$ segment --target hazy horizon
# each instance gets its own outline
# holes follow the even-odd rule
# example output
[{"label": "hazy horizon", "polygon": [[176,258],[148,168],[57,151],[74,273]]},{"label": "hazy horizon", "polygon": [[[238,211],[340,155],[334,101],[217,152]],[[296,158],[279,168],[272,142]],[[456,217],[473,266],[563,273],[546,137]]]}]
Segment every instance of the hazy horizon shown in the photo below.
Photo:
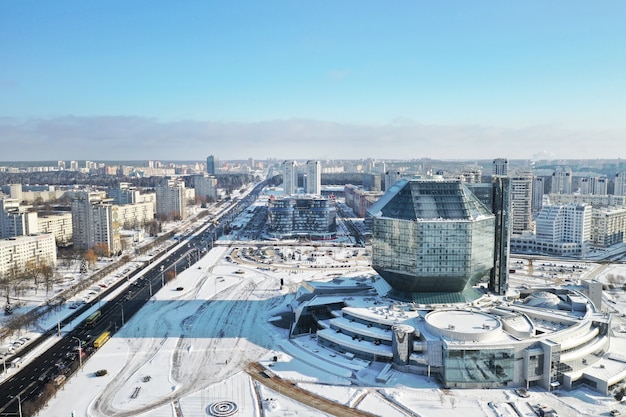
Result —
[{"label": "hazy horizon", "polygon": [[0,0],[0,160],[110,159],[188,159],[212,153],[225,160],[243,158],[313,159],[382,158],[475,159],[488,154],[517,159],[558,158],[573,159],[602,159],[626,153],[626,77],[626,31],[622,30],[626,4],[615,0],[595,4],[579,1],[501,3],[496,1],[437,3],[418,1],[391,5],[368,1],[289,3],[274,1],[229,3],[152,1],[88,3],[72,0],[40,2]]}]

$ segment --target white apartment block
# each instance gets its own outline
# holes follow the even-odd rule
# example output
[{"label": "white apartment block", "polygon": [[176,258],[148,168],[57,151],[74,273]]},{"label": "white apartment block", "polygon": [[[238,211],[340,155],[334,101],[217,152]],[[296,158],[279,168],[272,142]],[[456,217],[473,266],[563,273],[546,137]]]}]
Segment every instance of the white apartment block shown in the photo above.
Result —
[{"label": "white apartment block", "polygon": [[607,195],[608,183],[607,179],[603,177],[584,177],[580,179],[580,194],[589,195]]},{"label": "white apartment block", "polygon": [[623,172],[620,172],[615,175],[614,184],[614,195],[621,196],[626,196],[626,171],[621,171]]},{"label": "white apartment block", "polygon": [[56,266],[57,257],[55,239],[53,235],[49,234],[40,234],[29,236],[22,236],[0,240],[0,276],[6,276],[12,273],[18,273],[23,271],[29,261],[35,262],[38,264],[46,264],[50,266]]},{"label": "white apartment block", "polygon": [[572,172],[570,168],[566,167],[558,167],[552,176],[551,191],[552,194],[568,194],[572,193]]},{"label": "white apartment block", "polygon": [[306,180],[306,186],[305,190],[306,194],[315,195],[321,195],[321,165],[320,161],[314,160],[309,160],[306,164],[306,171],[307,175]]},{"label": "white apartment block", "polygon": [[108,246],[110,253],[116,253],[121,250],[120,237],[120,230],[121,226],[118,217],[118,206],[111,205],[108,200],[104,200],[100,199],[101,193],[82,192],[77,194],[71,203],[72,211],[72,224],[74,245],[81,250],[86,250],[92,248],[96,245],[105,244]]},{"label": "white apartment block", "polygon": [[122,229],[127,229],[127,230],[139,228],[145,224],[154,220],[154,215],[153,204],[150,202],[143,203],[127,204],[116,206],[117,210],[118,221]]},{"label": "white apartment block", "polygon": [[73,239],[72,218],[72,214],[69,212],[60,212],[56,213],[48,214],[38,216],[38,222],[40,233],[47,233],[52,234],[55,238],[55,240],[59,246],[66,246],[72,243]]},{"label": "white apartment block", "polygon": [[620,207],[618,208],[599,208],[593,210],[592,219],[592,225],[591,242],[593,246],[602,247],[607,247],[626,242],[626,207]]},{"label": "white apartment block", "polygon": [[186,219],[186,214],[187,196],[184,182],[180,179],[163,179],[156,187],[156,197],[157,215],[172,219],[175,218]]},{"label": "white apartment block", "polygon": [[608,195],[593,195],[571,194],[549,194],[548,197],[550,204],[561,205],[573,203],[576,204],[588,204],[594,207],[622,206],[626,205],[626,196]]},{"label": "white apartment block", "polygon": [[520,174],[510,176],[510,193],[511,203],[510,230],[512,234],[520,234],[526,231],[530,231],[533,229],[532,218],[532,195],[533,177],[531,173],[518,173]]},{"label": "white apartment block", "polygon": [[591,206],[582,204],[568,204],[564,205],[545,205],[536,219],[536,241],[537,249],[545,253],[562,254],[560,255],[573,254],[583,254],[587,251],[591,241],[592,217],[592,210]]},{"label": "white apartment block", "polygon": [[284,194],[287,196],[292,195],[297,193],[298,178],[297,165],[297,161],[283,161],[283,182]]},{"label": "white apartment block", "polygon": [[35,234],[39,233],[37,217],[37,213],[27,211],[27,207],[20,207],[18,199],[0,199],[0,238],[5,238]]},{"label": "white apartment block", "polygon": [[216,201],[217,197],[217,179],[213,176],[206,174],[201,175],[195,175],[192,177],[193,181],[193,185],[195,193],[198,197],[202,199],[206,199]]}]

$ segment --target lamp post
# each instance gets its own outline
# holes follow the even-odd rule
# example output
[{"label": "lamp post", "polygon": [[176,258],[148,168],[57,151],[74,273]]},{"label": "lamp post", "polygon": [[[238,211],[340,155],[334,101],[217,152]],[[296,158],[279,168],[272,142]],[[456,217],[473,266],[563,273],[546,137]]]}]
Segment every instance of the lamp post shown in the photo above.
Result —
[{"label": "lamp post", "polygon": [[79,368],[82,368],[82,341],[78,338],[73,336],[70,338],[77,340],[78,344],[78,348],[79,364]]},{"label": "lamp post", "polygon": [[19,417],[23,417],[22,413],[21,404],[21,399],[20,395],[22,394],[17,394],[15,397],[11,396],[8,398],[16,398],[18,402],[18,413]]}]

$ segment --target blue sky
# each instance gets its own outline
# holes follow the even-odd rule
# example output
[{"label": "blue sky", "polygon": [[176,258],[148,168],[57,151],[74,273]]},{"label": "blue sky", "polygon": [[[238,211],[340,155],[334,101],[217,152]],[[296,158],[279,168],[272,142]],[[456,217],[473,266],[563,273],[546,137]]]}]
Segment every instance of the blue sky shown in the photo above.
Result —
[{"label": "blue sky", "polygon": [[[47,159],[200,159],[211,153],[226,159],[253,157],[302,158],[413,158],[426,157],[452,159],[504,157],[515,159],[541,154],[562,158],[612,158],[626,155],[626,55],[625,1],[548,1],[403,1],[399,2],[361,1],[69,1],[0,0],[0,160]],[[15,147],[16,140],[28,146]]]}]

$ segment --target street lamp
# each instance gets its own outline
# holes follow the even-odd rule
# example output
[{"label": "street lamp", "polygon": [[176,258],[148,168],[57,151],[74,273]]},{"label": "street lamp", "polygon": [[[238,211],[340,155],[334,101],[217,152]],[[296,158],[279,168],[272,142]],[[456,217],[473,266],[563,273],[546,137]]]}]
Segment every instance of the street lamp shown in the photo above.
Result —
[{"label": "street lamp", "polygon": [[78,344],[78,348],[79,364],[79,368],[82,368],[82,341],[78,338],[73,336],[70,338],[77,340]]},{"label": "street lamp", "polygon": [[18,413],[19,417],[23,417],[22,413],[21,404],[21,400],[20,395],[22,394],[17,394],[15,397],[11,396],[8,398],[16,398],[18,401]]}]

